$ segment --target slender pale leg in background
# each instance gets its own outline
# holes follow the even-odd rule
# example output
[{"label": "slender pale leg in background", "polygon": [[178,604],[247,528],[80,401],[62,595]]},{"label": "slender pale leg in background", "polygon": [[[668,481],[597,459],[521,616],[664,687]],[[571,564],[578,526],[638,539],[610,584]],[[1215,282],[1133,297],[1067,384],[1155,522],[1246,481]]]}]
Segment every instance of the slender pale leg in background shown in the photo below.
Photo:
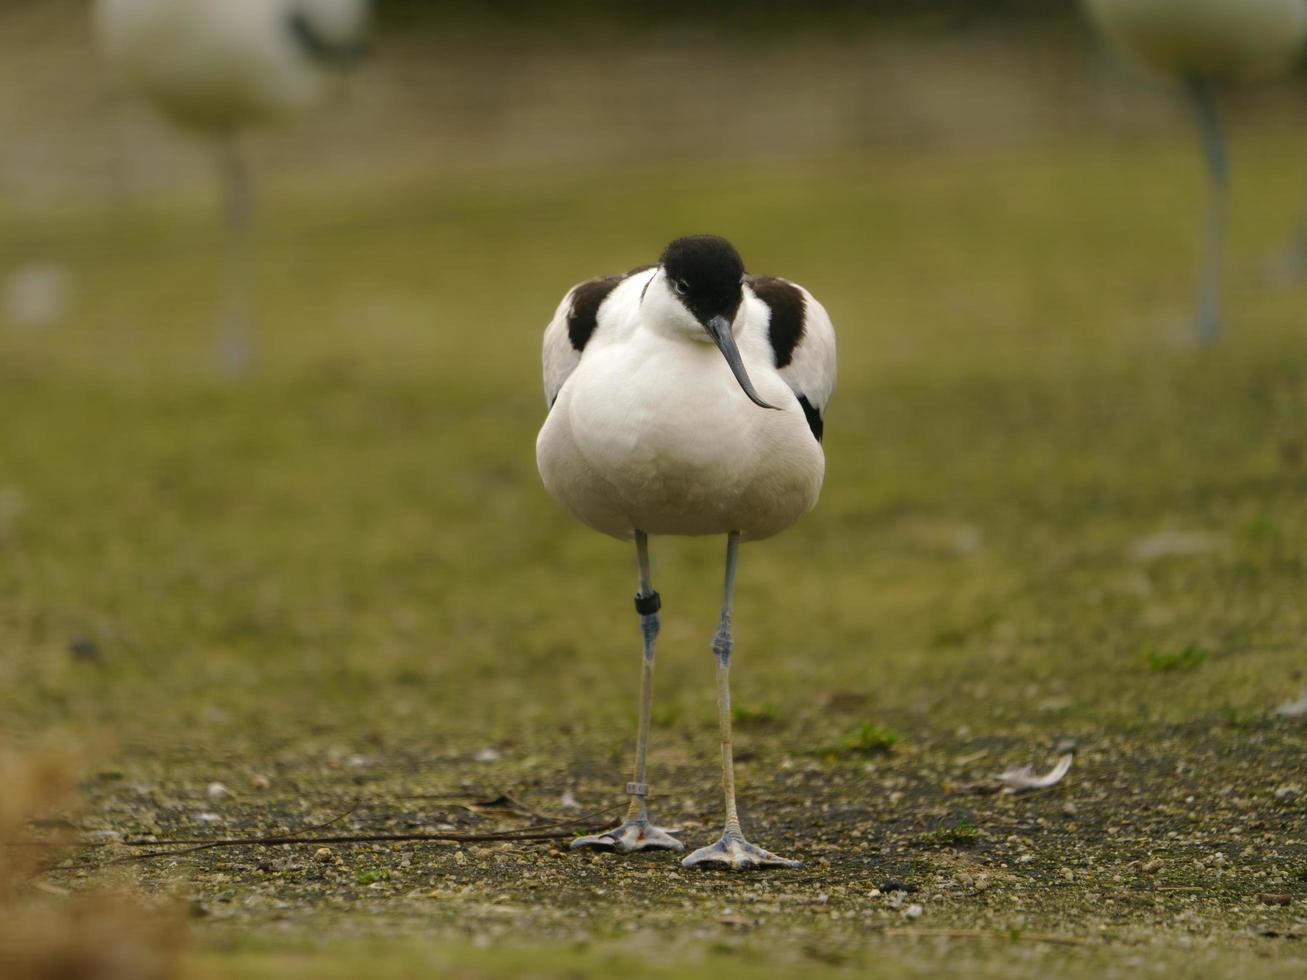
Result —
[{"label": "slender pale leg in background", "polygon": [[626,787],[630,802],[626,819],[620,826],[601,834],[579,837],[570,844],[572,849],[589,848],[625,852],[648,849],[683,850],[683,844],[672,836],[673,832],[652,825],[648,816],[646,802],[649,787],[646,780],[647,754],[652,705],[652,686],[655,657],[655,643],[659,630],[660,598],[651,583],[647,534],[637,530],[636,541],[640,578],[640,591],[635,600],[644,639],[642,680],[635,764],[633,780]]},{"label": "slender pale leg in background", "polygon": [[1205,344],[1215,341],[1222,330],[1221,280],[1223,276],[1225,227],[1228,195],[1229,164],[1225,141],[1210,84],[1201,77],[1188,80],[1187,90],[1197,116],[1209,180],[1209,197],[1199,298],[1195,326],[1198,343]]},{"label": "slender pale leg in background", "polygon": [[238,378],[247,372],[253,357],[252,300],[255,268],[254,264],[252,227],[255,204],[252,180],[236,134],[230,133],[220,138],[217,147],[217,161],[221,187],[224,228],[224,258],[222,307],[220,313],[219,364],[223,374]]},{"label": "slender pale leg in background", "polygon": [[1275,279],[1282,283],[1292,283],[1307,277],[1307,193],[1305,193],[1299,206],[1295,226],[1289,243],[1282,253],[1276,258],[1272,272]]},{"label": "slender pale leg in background", "polygon": [[741,869],[764,867],[798,867],[801,862],[780,857],[747,841],[743,833],[737,810],[733,761],[731,709],[729,687],[729,668],[733,645],[731,624],[733,592],[741,533],[733,530],[728,538],[723,606],[719,625],[712,646],[716,662],[716,675],[722,761],[722,778],[726,811],[725,827],[721,838],[714,844],[698,849],[683,860],[683,866],[713,866]]}]

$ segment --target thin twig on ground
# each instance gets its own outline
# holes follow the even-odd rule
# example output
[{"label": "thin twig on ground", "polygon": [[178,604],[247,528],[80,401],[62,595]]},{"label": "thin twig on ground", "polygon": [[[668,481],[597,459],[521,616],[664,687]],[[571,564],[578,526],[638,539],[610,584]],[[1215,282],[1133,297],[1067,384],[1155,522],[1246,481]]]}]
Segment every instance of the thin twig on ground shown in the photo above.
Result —
[{"label": "thin twig on ground", "polygon": [[[71,870],[103,867],[118,864],[137,862],[163,857],[183,856],[218,848],[248,846],[252,847],[302,844],[427,843],[456,843],[527,842],[557,840],[573,836],[578,828],[588,826],[600,818],[621,809],[620,805],[582,815],[572,819],[528,826],[510,831],[476,833],[420,832],[393,834],[369,833],[308,836],[300,836],[307,831],[320,828],[307,828],[282,834],[251,837],[208,839],[186,838],[166,840],[122,842],[122,846],[158,849],[99,862],[78,862],[53,866],[47,870]],[[352,810],[328,822],[333,823]]]}]

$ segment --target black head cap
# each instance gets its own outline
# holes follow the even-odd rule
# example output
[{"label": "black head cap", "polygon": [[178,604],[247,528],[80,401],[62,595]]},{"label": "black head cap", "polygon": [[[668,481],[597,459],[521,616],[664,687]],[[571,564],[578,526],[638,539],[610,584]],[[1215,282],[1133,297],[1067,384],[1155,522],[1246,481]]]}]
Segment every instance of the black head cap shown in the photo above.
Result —
[{"label": "black head cap", "polygon": [[685,305],[702,323],[714,316],[723,316],[732,321],[742,300],[742,280],[745,272],[743,261],[734,246],[723,237],[712,235],[694,235],[676,239],[667,246],[659,263],[665,272],[672,287]]}]

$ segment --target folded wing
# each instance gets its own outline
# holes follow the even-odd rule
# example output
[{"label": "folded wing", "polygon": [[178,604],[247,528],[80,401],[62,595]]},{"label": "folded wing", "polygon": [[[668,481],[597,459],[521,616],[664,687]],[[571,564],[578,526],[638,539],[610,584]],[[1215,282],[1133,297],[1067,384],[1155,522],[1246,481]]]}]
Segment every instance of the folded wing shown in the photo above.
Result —
[{"label": "folded wing", "polygon": [[747,276],[746,283],[754,294],[769,310],[768,334],[778,371],[793,391],[803,408],[814,437],[820,442],[824,433],[824,412],[834,390],[836,375],[836,345],[833,324],[823,306],[803,287],[784,279],[767,276]]}]

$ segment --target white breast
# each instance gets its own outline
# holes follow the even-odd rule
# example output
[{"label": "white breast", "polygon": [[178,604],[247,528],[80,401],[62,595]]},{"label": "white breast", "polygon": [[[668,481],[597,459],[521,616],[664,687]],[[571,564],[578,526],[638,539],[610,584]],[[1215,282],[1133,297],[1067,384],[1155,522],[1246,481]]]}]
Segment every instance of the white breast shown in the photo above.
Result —
[{"label": "white breast", "polygon": [[739,530],[747,538],[765,538],[791,525],[815,505],[822,482],[825,460],[794,394],[773,367],[771,353],[756,317],[746,317],[736,334],[746,367],[762,398],[782,408],[780,412],[757,407],[744,395],[721,354],[710,342],[673,338],[649,329],[638,321],[638,292],[641,282],[620,286],[632,296],[614,294],[613,305],[631,311],[591,341],[579,365],[563,387],[537,441],[537,459],[547,490],[567,509],[592,528],[626,539],[638,528],[651,534],[701,535]]},{"label": "white breast", "polygon": [[1272,74],[1287,70],[1301,51],[1307,35],[1307,0],[1085,0],[1087,7],[1112,41],[1148,65],[1176,77],[1241,78]]}]

